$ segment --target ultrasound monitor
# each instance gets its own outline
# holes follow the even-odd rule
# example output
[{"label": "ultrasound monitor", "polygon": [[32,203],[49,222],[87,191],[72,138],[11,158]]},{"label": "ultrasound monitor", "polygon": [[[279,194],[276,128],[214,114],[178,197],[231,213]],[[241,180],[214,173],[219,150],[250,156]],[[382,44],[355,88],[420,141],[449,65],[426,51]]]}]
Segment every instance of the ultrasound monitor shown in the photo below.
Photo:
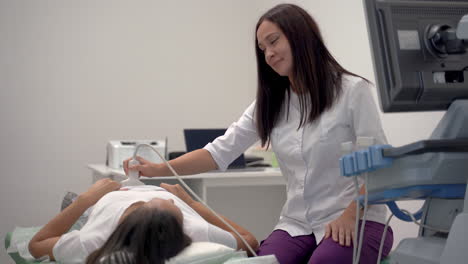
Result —
[{"label": "ultrasound monitor", "polygon": [[446,110],[455,99],[468,99],[468,64],[467,41],[457,38],[456,29],[463,16],[468,13],[468,1],[454,0],[450,1],[392,0],[364,0],[365,11],[377,85],[381,107],[384,112],[423,111]]}]

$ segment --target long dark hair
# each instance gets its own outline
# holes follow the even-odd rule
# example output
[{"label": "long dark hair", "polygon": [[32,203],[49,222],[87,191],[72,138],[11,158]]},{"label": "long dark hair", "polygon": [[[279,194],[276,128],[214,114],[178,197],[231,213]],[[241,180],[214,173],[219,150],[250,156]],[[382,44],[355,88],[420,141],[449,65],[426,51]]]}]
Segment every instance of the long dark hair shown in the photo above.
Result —
[{"label": "long dark hair", "polygon": [[175,217],[173,213],[163,210],[141,206],[128,215],[118,226],[103,246],[89,255],[86,262],[88,264],[105,264],[109,263],[128,264],[164,264],[166,260],[176,255],[191,244],[191,240],[183,231],[182,223]]},{"label": "long dark hair", "polygon": [[304,9],[292,4],[280,4],[267,11],[259,20],[256,26],[256,32],[263,21],[267,20],[277,25],[289,41],[293,60],[292,75],[294,83],[290,84],[288,77],[277,74],[266,62],[264,54],[257,44],[257,36],[255,41],[258,73],[258,83],[256,109],[257,129],[263,146],[269,145],[271,132],[277,121],[287,93],[289,98],[291,84],[298,93],[301,115],[298,129],[308,122],[313,122],[325,111],[331,108],[333,104],[340,95],[342,90],[341,85],[341,78],[344,73],[357,76],[343,68],[333,57],[325,45],[318,26],[314,20]]}]

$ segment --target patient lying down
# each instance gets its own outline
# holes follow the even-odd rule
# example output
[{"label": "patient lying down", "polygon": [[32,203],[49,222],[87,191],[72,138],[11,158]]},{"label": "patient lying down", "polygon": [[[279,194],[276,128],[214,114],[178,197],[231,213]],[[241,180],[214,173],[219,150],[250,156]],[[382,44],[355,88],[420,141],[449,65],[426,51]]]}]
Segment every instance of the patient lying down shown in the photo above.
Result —
[{"label": "patient lying down", "polygon": [[[161,187],[153,186],[140,186],[121,188],[120,183],[107,179],[102,179],[93,184],[88,191],[82,194],[69,206],[56,216],[33,237],[29,244],[29,251],[36,259],[47,255],[50,259],[65,263],[117,263],[116,259],[129,259],[124,263],[151,263],[162,264],[168,259],[175,256],[194,241],[207,241],[223,244],[232,248],[246,250],[246,246],[242,243],[241,239],[224,224],[208,209],[202,204],[195,201],[178,185],[161,184]],[[243,228],[224,217],[226,221],[232,225],[255,250],[258,246],[258,242],[252,234]],[[92,210],[86,223],[81,230],[77,230],[67,233],[76,220],[92,205]]]}]

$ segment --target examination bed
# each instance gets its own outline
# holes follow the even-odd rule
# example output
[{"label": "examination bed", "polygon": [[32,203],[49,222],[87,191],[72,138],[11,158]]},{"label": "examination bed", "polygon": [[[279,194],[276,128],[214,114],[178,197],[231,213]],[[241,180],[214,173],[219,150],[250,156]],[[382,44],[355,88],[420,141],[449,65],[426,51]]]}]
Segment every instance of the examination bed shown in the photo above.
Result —
[{"label": "examination bed", "polygon": [[[238,251],[220,244],[205,242],[195,242],[178,255],[165,263],[170,264],[278,264],[277,260],[272,256],[268,256],[247,258],[246,253],[242,251]],[[57,262],[43,261],[43,262],[32,260],[32,258],[27,250],[28,242],[41,227],[22,228],[18,227],[13,231],[6,234],[5,241],[5,248],[12,259],[18,264],[49,263],[59,263]]]}]

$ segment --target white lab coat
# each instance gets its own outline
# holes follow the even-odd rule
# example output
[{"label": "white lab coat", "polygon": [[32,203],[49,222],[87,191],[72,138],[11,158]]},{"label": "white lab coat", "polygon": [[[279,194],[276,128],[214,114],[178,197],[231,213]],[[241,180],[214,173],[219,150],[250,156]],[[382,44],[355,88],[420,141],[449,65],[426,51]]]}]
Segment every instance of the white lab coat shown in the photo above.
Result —
[{"label": "white lab coat", "polygon": [[[300,117],[298,96],[292,92],[289,104],[285,100],[278,122],[272,131],[271,138],[271,145],[279,164],[281,171],[287,182],[287,200],[284,205],[278,223],[275,228],[286,231],[292,236],[307,235],[313,232],[318,242],[323,238],[325,225],[339,217],[346,208],[355,197],[355,191],[352,178],[340,176],[339,161],[341,154],[341,143],[349,141],[356,142],[357,137],[375,137],[375,144],[386,144],[386,138],[382,128],[376,105],[372,97],[371,91],[374,87],[361,78],[345,75],[342,82],[342,94],[332,108],[324,113],[316,120],[298,129]],[[250,146],[259,140],[254,113],[255,109],[255,101],[247,109],[238,121],[232,124],[224,135],[204,147],[211,153],[220,170],[225,170],[230,163]],[[367,220],[385,223],[386,209],[384,205],[371,205],[368,211]]]}]

